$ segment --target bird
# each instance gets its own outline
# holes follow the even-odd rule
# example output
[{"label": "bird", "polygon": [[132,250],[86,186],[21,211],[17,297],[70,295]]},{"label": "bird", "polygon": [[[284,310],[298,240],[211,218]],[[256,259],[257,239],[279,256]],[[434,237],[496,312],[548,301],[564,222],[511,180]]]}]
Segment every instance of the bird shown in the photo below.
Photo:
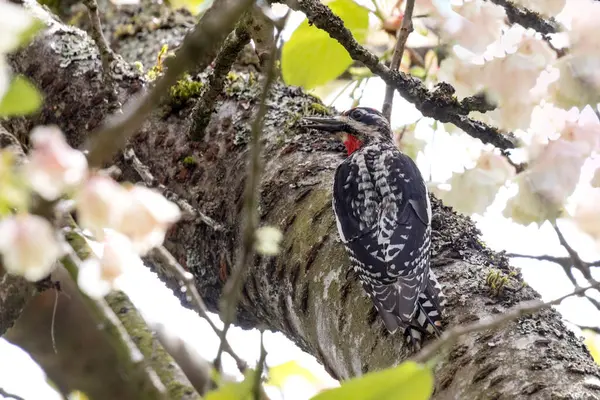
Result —
[{"label": "bird", "polygon": [[412,159],[400,151],[393,142],[391,126],[386,118],[376,109],[365,107],[355,107],[337,116],[327,117],[305,117],[302,122],[305,127],[338,135],[345,146],[347,157],[336,169],[333,186],[332,206],[340,239],[345,247],[353,269],[388,331],[393,334],[399,329],[403,330],[406,342],[416,350],[420,349],[426,334],[440,336],[445,299],[442,288],[430,266],[431,226],[432,214],[428,191],[421,173]]}]

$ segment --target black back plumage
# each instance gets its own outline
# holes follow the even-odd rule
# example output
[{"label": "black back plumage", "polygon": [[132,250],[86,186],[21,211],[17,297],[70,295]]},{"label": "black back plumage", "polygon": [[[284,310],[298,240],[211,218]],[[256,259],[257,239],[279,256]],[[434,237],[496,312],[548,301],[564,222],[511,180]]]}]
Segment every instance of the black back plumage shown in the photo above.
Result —
[{"label": "black back plumage", "polygon": [[364,143],[360,149],[352,154],[337,168],[333,191],[333,204],[339,235],[347,250],[353,266],[365,290],[372,299],[388,330],[393,332],[402,327],[409,341],[418,346],[425,331],[436,332],[440,323],[443,304],[441,289],[429,265],[431,226],[431,210],[425,183],[414,161],[398,150],[393,143],[386,119],[376,110],[361,108],[358,113],[351,110],[343,114],[364,124],[367,131],[361,138]]}]

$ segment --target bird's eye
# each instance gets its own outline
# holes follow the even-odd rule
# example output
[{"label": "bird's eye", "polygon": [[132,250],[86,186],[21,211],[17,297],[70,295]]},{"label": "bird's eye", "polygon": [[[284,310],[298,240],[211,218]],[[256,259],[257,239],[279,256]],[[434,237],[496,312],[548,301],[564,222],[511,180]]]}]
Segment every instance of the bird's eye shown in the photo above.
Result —
[{"label": "bird's eye", "polygon": [[360,109],[356,109],[352,111],[350,115],[351,118],[358,121],[361,120],[364,115],[364,114]]}]

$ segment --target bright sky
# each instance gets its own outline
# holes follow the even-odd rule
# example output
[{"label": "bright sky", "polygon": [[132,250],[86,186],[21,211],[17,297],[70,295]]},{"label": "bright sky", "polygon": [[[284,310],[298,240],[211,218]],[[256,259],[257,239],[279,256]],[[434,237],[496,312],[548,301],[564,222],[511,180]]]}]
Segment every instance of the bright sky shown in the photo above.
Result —
[{"label": "bright sky", "polygon": [[[165,324],[187,341],[207,360],[213,360],[218,346],[218,340],[206,323],[193,312],[180,307],[178,300],[146,269],[126,291],[150,322]],[[566,255],[550,226],[546,225],[539,229],[534,225],[526,227],[515,224],[503,217],[501,213],[510,190],[501,190],[500,194],[485,216],[475,218],[485,241],[492,249],[525,254]],[[51,400],[60,398],[45,382],[44,374],[25,352],[0,338],[0,387],[29,400],[47,399]],[[470,139],[457,139],[439,130],[432,141],[431,121],[423,120],[417,127],[417,137],[428,140],[430,147],[418,157],[417,162],[425,177],[430,175],[433,181],[439,182],[447,180],[453,171],[460,171],[466,158],[477,154],[477,150],[465,151],[465,144],[470,143]],[[544,300],[550,300],[572,291],[572,287],[559,266],[534,260],[514,259],[512,265],[521,268],[526,282],[540,292]],[[265,333],[265,346],[268,353],[267,362],[270,367],[291,360],[296,360],[312,371],[323,380],[323,384],[331,386],[336,384],[313,357],[303,352],[279,333]],[[600,314],[590,303],[579,298],[567,299],[559,308],[567,320],[584,325],[598,325]],[[255,330],[249,331],[233,328],[228,337],[236,352],[251,364],[255,364],[259,356],[259,333]],[[564,226],[563,231],[568,240],[580,253],[584,259],[593,260],[600,258],[590,240],[568,226]],[[396,127],[415,122],[420,118],[419,112],[396,94],[392,125]],[[384,91],[384,84],[379,78],[369,80],[360,104],[380,109]],[[299,379],[288,382],[284,392],[285,398],[291,400],[306,399],[315,393],[315,389]],[[339,111],[350,107],[351,101],[346,94],[339,97],[334,104]],[[236,373],[234,361],[226,356],[223,363],[227,372]],[[302,20],[302,16],[294,13],[287,34]]]}]

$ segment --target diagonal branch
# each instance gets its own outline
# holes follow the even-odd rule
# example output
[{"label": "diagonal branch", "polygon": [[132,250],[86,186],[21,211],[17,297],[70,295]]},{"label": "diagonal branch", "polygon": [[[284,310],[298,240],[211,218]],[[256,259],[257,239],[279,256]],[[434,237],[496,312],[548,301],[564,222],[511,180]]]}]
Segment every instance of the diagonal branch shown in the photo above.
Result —
[{"label": "diagonal branch", "polygon": [[227,38],[215,60],[213,69],[208,79],[205,90],[197,104],[195,105],[192,117],[192,124],[190,129],[190,133],[192,140],[200,140],[203,138],[205,129],[209,122],[214,109],[215,102],[223,90],[226,81],[225,77],[230,70],[238,55],[250,40],[250,35],[245,25],[247,21],[242,21],[234,31]]},{"label": "diagonal branch", "polygon": [[530,28],[544,35],[556,33],[561,30],[560,24],[553,18],[546,20],[544,19],[537,13],[520,6],[509,0],[487,0],[504,8],[506,12],[508,19],[511,24],[518,24],[526,28]]},{"label": "diagonal branch", "polygon": [[315,0],[286,0],[286,4],[293,10],[302,11],[307,17],[310,23],[325,31],[345,48],[353,59],[361,62],[373,72],[398,91],[403,98],[412,103],[424,116],[433,118],[441,122],[453,124],[468,134],[479,139],[483,142],[492,144],[500,149],[511,149],[517,146],[517,139],[510,133],[502,133],[499,129],[473,119],[466,116],[472,111],[483,111],[478,107],[479,103],[459,101],[454,95],[454,89],[447,83],[438,84],[435,91],[431,92],[425,87],[421,81],[398,71],[391,70],[381,63],[377,57],[357,42],[350,31],[344,26],[343,21],[326,6]]},{"label": "diagonal branch", "polygon": [[523,303],[498,316],[456,327],[445,331],[440,338],[423,348],[413,359],[419,362],[424,362],[432,359],[438,351],[451,345],[458,340],[458,338],[464,335],[475,332],[492,329],[496,329],[508,322],[552,306],[557,305],[567,298],[574,296],[584,295],[587,290],[596,289],[600,286],[600,283],[596,282],[591,285],[582,288],[578,288],[572,292],[548,302],[543,302],[538,300]]},{"label": "diagonal branch", "polygon": [[[399,31],[397,40],[390,66],[390,70],[395,71],[399,69],[404,52],[405,45],[408,37],[413,30],[412,17],[415,0],[407,0],[401,27]],[[385,98],[383,103],[382,112],[386,119],[391,122],[391,115],[393,102],[394,88],[393,86],[388,84],[386,88]]]},{"label": "diagonal branch", "polygon": [[244,11],[252,5],[253,0],[223,0],[214,3],[212,7],[205,13],[196,26],[185,38],[182,44],[176,53],[175,57],[166,61],[167,71],[157,81],[154,87],[143,97],[130,101],[123,113],[116,115],[107,122],[106,126],[93,134],[85,147],[89,150],[88,160],[91,167],[100,167],[105,162],[109,161],[119,149],[123,148],[129,139],[134,136],[146,120],[148,116],[168,90],[184,72],[194,66],[203,69],[212,61],[213,55]]},{"label": "diagonal branch", "polygon": [[[278,30],[271,52],[264,78],[264,82],[257,113],[253,121],[251,131],[251,139],[249,147],[249,162],[242,208],[243,217],[241,233],[241,249],[236,266],[231,276],[226,282],[220,302],[221,315],[224,325],[220,339],[221,343],[214,363],[216,368],[220,368],[221,359],[227,332],[233,321],[238,303],[246,277],[249,265],[254,262],[255,233],[258,226],[259,215],[258,210],[260,176],[262,172],[261,159],[261,143],[260,138],[264,123],[264,118],[267,112],[267,99],[276,76],[275,66],[277,46],[282,30]],[[288,17],[289,11],[284,18]]]}]

